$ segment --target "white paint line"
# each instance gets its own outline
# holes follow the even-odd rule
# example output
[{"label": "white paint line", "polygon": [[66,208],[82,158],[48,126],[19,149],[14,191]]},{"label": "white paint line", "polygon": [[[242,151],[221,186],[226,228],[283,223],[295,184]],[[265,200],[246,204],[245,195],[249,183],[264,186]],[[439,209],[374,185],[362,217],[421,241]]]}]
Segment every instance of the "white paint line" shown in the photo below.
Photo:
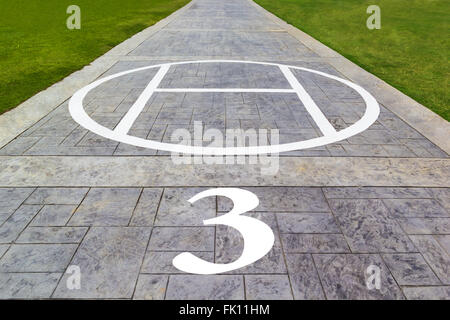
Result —
[{"label": "white paint line", "polygon": [[280,69],[292,87],[295,91],[307,110],[310,114],[324,136],[332,136],[337,133],[335,129],[328,120],[319,108],[311,97],[290,70],[288,66],[280,65]]},{"label": "white paint line", "polygon": [[160,83],[170,67],[170,65],[162,65],[156,74],[143,91],[139,97],[119,123],[115,128],[114,131],[120,134],[127,134],[133,124],[145,106],[145,105],[155,91],[155,90]]},{"label": "white paint line", "polygon": [[292,89],[271,89],[249,88],[159,88],[154,90],[156,92],[194,92],[198,93],[219,92],[228,93],[226,92],[235,93],[296,93],[296,91]]},{"label": "white paint line", "polygon": [[363,88],[356,84],[344,79],[319,71],[301,67],[292,66],[286,66],[290,69],[300,70],[319,75],[340,82],[356,91],[362,97],[366,104],[366,109],[362,118],[350,126],[332,134],[322,136],[306,140],[276,145],[245,147],[202,147],[159,142],[128,135],[114,131],[99,124],[90,117],[83,108],[83,100],[89,91],[110,80],[132,73],[155,68],[160,68],[165,65],[169,66],[186,64],[203,63],[234,63],[268,65],[281,67],[285,65],[271,63],[250,61],[228,60],[200,60],[198,61],[187,61],[147,66],[121,72],[99,79],[77,91],[72,97],[69,102],[69,111],[74,120],[87,129],[101,136],[116,141],[140,147],[165,151],[199,155],[248,155],[277,153],[316,147],[326,145],[346,139],[359,133],[370,127],[378,118],[380,111],[379,105],[374,97]]}]

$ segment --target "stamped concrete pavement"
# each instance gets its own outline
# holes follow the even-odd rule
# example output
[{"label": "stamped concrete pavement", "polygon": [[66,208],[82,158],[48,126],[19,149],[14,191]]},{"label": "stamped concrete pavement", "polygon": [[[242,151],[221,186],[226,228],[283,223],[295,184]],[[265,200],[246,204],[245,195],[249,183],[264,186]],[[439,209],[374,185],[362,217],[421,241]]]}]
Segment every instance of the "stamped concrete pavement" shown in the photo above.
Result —
[{"label": "stamped concrete pavement", "polygon": [[[106,68],[100,78],[144,66],[184,61],[219,60],[259,61],[308,68],[359,83],[373,94],[380,104],[380,116],[366,131],[332,144],[280,154],[279,171],[273,175],[261,175],[260,165],[218,165],[196,164],[174,165],[168,152],[134,146],[96,135],[73,120],[64,101],[3,144],[0,150],[0,298],[173,299],[450,299],[450,215],[449,156],[446,142],[414,119],[416,105],[411,104],[410,119],[397,111],[402,102],[394,88],[379,91],[380,85],[362,70],[355,73],[343,67],[345,59],[307,38],[301,38],[252,2],[245,0],[195,0],[147,35],[113,57],[115,62]],[[277,66],[256,64],[211,62],[172,65],[158,86],[163,90],[152,95],[130,129],[132,136],[168,143],[174,130],[184,128],[191,131],[195,121],[201,121],[204,129],[214,128],[226,134],[226,129],[279,129],[281,144],[320,137],[324,134],[305,106],[294,93],[274,92],[270,89],[290,89],[290,84]],[[275,235],[275,244],[267,255],[249,266],[219,275],[195,275],[183,273],[172,266],[172,260],[178,253],[189,251],[208,261],[219,263],[232,262],[240,256],[244,244],[237,230],[223,226],[205,226],[202,221],[223,214],[231,209],[229,200],[221,197],[202,199],[192,205],[186,201],[201,191],[215,186],[239,187],[257,194],[261,204],[248,215],[269,224]],[[157,72],[155,67],[110,80],[90,91],[83,101],[88,116],[111,131],[119,124]],[[353,89],[338,82],[302,70],[294,70],[293,75],[304,87],[336,131],[351,127],[365,113],[365,102]],[[174,88],[231,88],[264,89],[264,92],[173,92]],[[379,266],[381,274],[381,288],[369,290],[366,285],[369,265]],[[81,288],[70,289],[71,266],[80,267]],[[440,130],[449,133],[448,123],[441,119]]]}]

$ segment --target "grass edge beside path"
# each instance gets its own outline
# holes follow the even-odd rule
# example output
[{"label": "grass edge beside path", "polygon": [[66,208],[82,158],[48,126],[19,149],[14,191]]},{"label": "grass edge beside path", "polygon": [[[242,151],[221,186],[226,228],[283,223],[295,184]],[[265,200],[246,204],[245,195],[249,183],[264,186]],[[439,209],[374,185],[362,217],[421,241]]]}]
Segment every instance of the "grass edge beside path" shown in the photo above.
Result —
[{"label": "grass edge beside path", "polygon": [[44,90],[68,76],[74,72],[80,70],[116,46],[132,36],[153,25],[189,3],[191,0],[95,0],[77,0],[76,4],[81,8],[81,30],[69,30],[66,26],[66,20],[71,15],[66,12],[69,5],[73,4],[71,0],[48,0],[44,1],[36,0],[0,0],[0,114],[9,111],[36,94]]},{"label": "grass edge beside path", "polygon": [[[344,0],[338,2],[334,0],[252,0],[259,5],[288,23],[301,30],[423,105],[448,121],[450,120],[450,97],[449,93],[450,63],[450,1],[438,0]],[[366,21],[369,16],[366,12],[367,6],[377,4],[381,11],[381,30],[369,30],[366,26]]]}]

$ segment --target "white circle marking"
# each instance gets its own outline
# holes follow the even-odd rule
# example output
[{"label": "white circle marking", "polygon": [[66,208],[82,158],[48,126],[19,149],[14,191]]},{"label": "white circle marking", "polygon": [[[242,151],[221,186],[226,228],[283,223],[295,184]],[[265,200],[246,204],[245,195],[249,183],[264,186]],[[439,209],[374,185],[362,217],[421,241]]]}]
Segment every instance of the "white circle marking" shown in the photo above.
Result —
[{"label": "white circle marking", "polygon": [[[200,155],[244,155],[267,154],[285,152],[310,148],[326,145],[346,139],[363,131],[370,127],[378,118],[380,111],[379,105],[374,97],[362,87],[349,81],[323,72],[301,67],[272,63],[250,61],[228,60],[202,60],[198,61],[190,61],[161,64],[137,68],[121,72],[99,79],[77,91],[72,97],[69,102],[69,111],[73,119],[83,127],[103,137],[116,141],[140,147],[180,153]],[[323,76],[340,82],[350,87],[360,94],[366,104],[366,109],[362,118],[350,126],[337,132],[330,134],[307,140],[276,145],[258,146],[238,147],[213,147],[191,146],[159,142],[136,137],[109,129],[99,124],[91,118],[85,111],[82,102],[89,91],[110,80],[127,74],[155,68],[168,67],[173,65],[190,64],[195,63],[237,63],[256,64],[272,66],[277,66],[281,69],[286,68],[305,71]],[[266,90],[270,93],[270,88]]]}]

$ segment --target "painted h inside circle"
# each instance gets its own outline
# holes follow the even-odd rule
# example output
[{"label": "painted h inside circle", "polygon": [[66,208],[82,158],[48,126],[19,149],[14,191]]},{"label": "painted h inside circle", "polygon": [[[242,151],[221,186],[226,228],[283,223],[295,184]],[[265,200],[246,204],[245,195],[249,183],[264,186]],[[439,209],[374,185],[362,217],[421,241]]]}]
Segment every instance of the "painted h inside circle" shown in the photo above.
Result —
[{"label": "painted h inside circle", "polygon": [[160,83],[163,79],[170,67],[169,65],[162,65],[156,74],[146,87],[132,106],[116,127],[114,130],[115,131],[122,134],[127,134],[130,129],[137,118],[144,108],[146,103],[151,97],[156,90]]},{"label": "painted h inside circle", "polygon": [[[297,150],[325,145],[345,139],[366,130],[369,126],[375,122],[379,114],[379,106],[374,97],[363,88],[347,80],[319,71],[305,68],[274,63],[247,61],[223,60],[203,60],[195,61],[169,63],[138,68],[122,72],[100,79],[81,89],[73,95],[69,103],[69,110],[74,120],[87,129],[101,136],[120,142],[140,147],[155,149],[172,152],[209,155],[243,155],[276,153]],[[277,145],[240,147],[209,147],[180,145],[149,140],[128,135],[129,131],[149,100],[155,92],[184,92],[209,93],[213,92],[232,93],[295,93],[324,136],[307,140]],[[238,63],[277,66],[281,71],[291,88],[287,89],[245,88],[158,88],[171,66],[183,64],[193,64],[195,63]],[[145,70],[157,68],[157,72],[125,115],[113,130],[103,127],[87,115],[82,104],[83,99],[88,92],[106,81],[131,73]],[[352,125],[339,131],[334,128],[306,90],[300,83],[292,72],[292,69],[304,71],[319,75],[345,84],[360,94],[366,104],[366,110],[361,119]]]},{"label": "painted h inside circle", "polygon": [[281,65],[279,67],[292,89],[256,89],[234,88],[169,88],[163,89],[157,88],[168,71],[171,65],[162,65],[156,74],[146,87],[139,97],[113,131],[123,134],[127,134],[134,122],[142,111],[146,103],[150,99],[154,92],[195,92],[200,93],[205,92],[213,92],[236,93],[251,92],[256,93],[260,92],[281,93],[296,93],[299,98],[321,131],[324,136],[337,133],[334,128],[308,93],[294,75],[288,66]]}]

